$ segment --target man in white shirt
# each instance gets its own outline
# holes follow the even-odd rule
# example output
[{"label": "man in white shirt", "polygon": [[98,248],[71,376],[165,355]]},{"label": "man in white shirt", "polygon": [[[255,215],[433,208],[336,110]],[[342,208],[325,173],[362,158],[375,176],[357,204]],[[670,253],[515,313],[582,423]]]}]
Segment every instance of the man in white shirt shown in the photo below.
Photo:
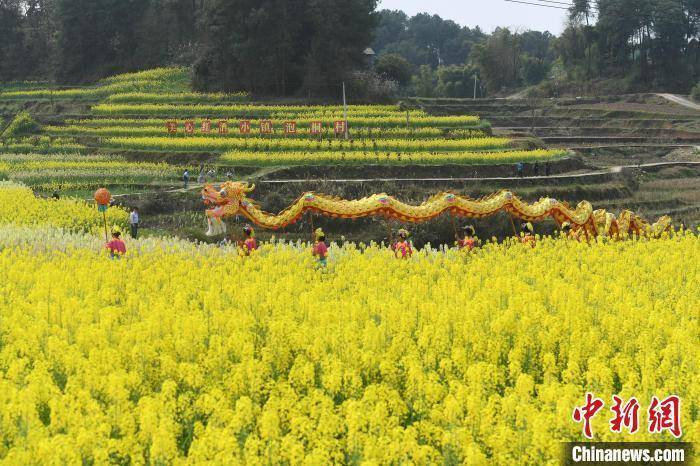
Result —
[{"label": "man in white shirt", "polygon": [[138,210],[137,208],[133,208],[132,212],[130,213],[129,220],[132,238],[137,239],[139,221],[139,217]]}]

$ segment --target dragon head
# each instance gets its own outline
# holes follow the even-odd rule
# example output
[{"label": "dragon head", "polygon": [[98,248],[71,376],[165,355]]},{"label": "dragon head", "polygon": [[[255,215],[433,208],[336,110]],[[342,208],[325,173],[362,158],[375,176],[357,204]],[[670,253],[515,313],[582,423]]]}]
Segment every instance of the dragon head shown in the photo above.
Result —
[{"label": "dragon head", "polygon": [[207,206],[219,207],[235,205],[240,205],[246,195],[255,189],[255,185],[251,185],[241,182],[224,182],[218,189],[212,185],[208,184],[202,189],[202,199]]}]

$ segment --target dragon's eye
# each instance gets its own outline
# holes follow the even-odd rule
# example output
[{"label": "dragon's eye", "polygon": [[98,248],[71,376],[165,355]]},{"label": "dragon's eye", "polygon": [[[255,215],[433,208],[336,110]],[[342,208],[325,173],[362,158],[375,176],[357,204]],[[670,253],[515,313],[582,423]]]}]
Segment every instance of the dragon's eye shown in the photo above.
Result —
[{"label": "dragon's eye", "polygon": [[222,189],[219,193],[221,196],[226,197],[227,193],[228,192],[224,189]]}]

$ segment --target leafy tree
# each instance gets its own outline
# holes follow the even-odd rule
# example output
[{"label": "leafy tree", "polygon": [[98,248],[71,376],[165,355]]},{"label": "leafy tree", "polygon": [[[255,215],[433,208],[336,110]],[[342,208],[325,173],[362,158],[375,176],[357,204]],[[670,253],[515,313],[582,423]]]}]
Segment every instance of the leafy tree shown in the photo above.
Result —
[{"label": "leafy tree", "polygon": [[412,84],[415,94],[420,97],[432,97],[436,96],[436,76],[432,69],[429,65],[422,65],[419,69],[419,73],[412,78]]},{"label": "leafy tree", "polygon": [[437,70],[437,91],[441,97],[465,98],[467,97],[471,98],[474,94],[475,77],[478,77],[478,72],[475,67],[468,65],[451,65],[453,66],[442,67]]},{"label": "leafy tree", "polygon": [[79,82],[90,81],[120,71],[134,68],[131,62],[134,50],[137,46],[138,40],[135,34],[135,26],[145,4],[138,0],[56,0],[56,17],[58,30],[56,76],[60,82]]},{"label": "leafy tree", "polygon": [[700,3],[696,0],[604,0],[575,0],[570,16],[570,25],[558,41],[557,48],[571,76],[583,81],[592,78],[624,78],[631,82],[638,82],[642,87],[687,90],[700,76],[700,36]]},{"label": "leafy tree", "polygon": [[372,31],[376,25],[375,0],[213,0],[205,10],[203,20],[205,33],[203,38],[204,52],[195,66],[195,86],[200,89],[246,90],[259,94],[289,95],[302,90],[321,95],[338,94],[339,85],[348,72],[363,65],[363,50],[370,44]]},{"label": "leafy tree", "polygon": [[434,68],[441,65],[461,64],[468,61],[473,45],[482,40],[485,36],[479,28],[471,29],[460,26],[452,21],[443,19],[439,16],[422,13],[409,18],[402,12],[398,11],[382,10],[379,14],[379,23],[373,47],[378,53],[397,54],[403,56],[415,67],[426,64],[430,65]]},{"label": "leafy tree", "polygon": [[521,43],[519,37],[506,28],[498,28],[486,41],[476,46],[474,50],[474,60],[479,68],[482,78],[485,82],[487,89],[491,92],[497,92],[505,88],[519,85],[519,79],[521,52]]},{"label": "leafy tree", "polygon": [[692,99],[698,102],[700,102],[700,83],[699,83],[695,86],[694,86],[691,92],[691,95]]},{"label": "leafy tree", "polygon": [[385,54],[380,56],[375,65],[375,70],[378,74],[383,75],[392,80],[396,81],[399,85],[404,86],[410,82],[412,74],[411,69],[411,64],[406,59],[399,55],[395,54]]},{"label": "leafy tree", "polygon": [[0,43],[3,45],[0,48],[0,80],[8,81],[17,79],[29,74],[31,70],[28,70],[26,48],[22,30],[24,25],[23,4],[18,0],[0,0]]}]

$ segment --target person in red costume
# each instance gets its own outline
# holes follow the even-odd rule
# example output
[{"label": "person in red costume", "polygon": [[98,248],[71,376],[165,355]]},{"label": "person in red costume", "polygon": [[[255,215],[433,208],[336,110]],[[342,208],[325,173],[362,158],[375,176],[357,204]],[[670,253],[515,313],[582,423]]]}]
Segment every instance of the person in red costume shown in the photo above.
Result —
[{"label": "person in red costume", "polygon": [[120,239],[121,234],[118,230],[114,230],[112,234],[112,240],[105,244],[105,248],[109,250],[111,258],[119,258],[126,253],[126,247],[124,241]]},{"label": "person in red costume", "polygon": [[318,257],[320,266],[325,267],[327,266],[328,248],[325,241],[325,234],[320,227],[315,232],[316,241],[313,248],[312,253],[313,257]]},{"label": "person in red costume", "polygon": [[527,245],[533,248],[536,246],[536,238],[534,234],[534,228],[532,223],[528,222],[522,224],[522,231],[521,235],[520,240],[522,244]]},{"label": "person in red costume", "polygon": [[394,244],[392,248],[394,251],[396,257],[402,259],[407,259],[412,257],[413,252],[411,243],[408,240],[409,232],[404,229],[400,229],[398,233],[399,237],[399,241]]},{"label": "person in red costume", "polygon": [[459,249],[467,252],[471,251],[477,247],[480,243],[479,237],[476,237],[475,228],[470,225],[465,227],[464,228],[464,237],[460,238],[457,234],[457,245]]},{"label": "person in red costume", "polygon": [[244,236],[245,238],[240,247],[244,255],[250,256],[252,252],[258,249],[258,244],[255,238],[255,233],[253,228],[249,225],[245,225],[243,229]]}]

